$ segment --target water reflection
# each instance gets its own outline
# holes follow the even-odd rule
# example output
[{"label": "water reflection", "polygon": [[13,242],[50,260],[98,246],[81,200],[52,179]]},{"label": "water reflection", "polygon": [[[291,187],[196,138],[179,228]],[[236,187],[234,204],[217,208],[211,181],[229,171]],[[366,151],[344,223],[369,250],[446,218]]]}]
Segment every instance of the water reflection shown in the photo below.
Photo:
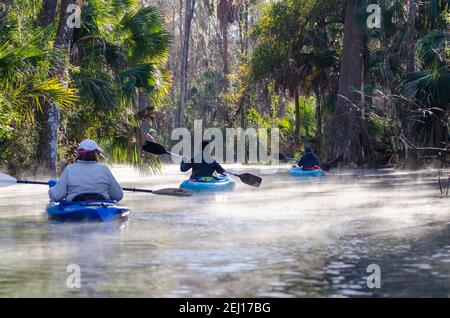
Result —
[{"label": "water reflection", "polygon": [[[200,195],[190,198],[176,198],[128,193],[123,203],[134,211],[126,223],[81,223],[77,224],[49,222],[43,212],[46,200],[46,189],[29,186],[19,186],[0,190],[0,250],[0,296],[52,296],[75,297],[83,296],[170,297],[232,296],[247,297],[386,297],[448,297],[450,293],[450,213],[447,199],[440,198],[436,182],[436,171],[402,172],[366,170],[334,172],[322,180],[300,180],[289,177],[287,173],[265,174],[262,188],[255,189],[239,184],[234,193]],[[114,170],[123,184],[155,189],[177,185],[183,178],[174,167],[169,167],[162,176],[141,177],[124,168]],[[66,288],[67,264],[79,264],[82,272],[82,288],[77,291]],[[368,264],[381,265],[382,289],[369,289],[366,285]]]}]

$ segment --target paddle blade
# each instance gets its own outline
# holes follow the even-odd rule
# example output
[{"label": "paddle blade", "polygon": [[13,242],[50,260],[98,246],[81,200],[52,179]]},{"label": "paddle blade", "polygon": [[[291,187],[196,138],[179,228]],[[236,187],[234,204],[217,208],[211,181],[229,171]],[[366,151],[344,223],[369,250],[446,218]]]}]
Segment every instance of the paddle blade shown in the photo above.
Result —
[{"label": "paddle blade", "polygon": [[235,176],[239,177],[242,182],[246,184],[255,187],[259,187],[261,184],[262,180],[263,179],[259,177],[248,173],[243,173],[245,174],[240,174]]},{"label": "paddle blade", "polygon": [[330,170],[331,166],[330,164],[326,163],[321,163],[320,166],[321,169],[327,172]]},{"label": "paddle blade", "polygon": [[145,141],[143,146],[143,150],[146,152],[147,152],[158,155],[166,154],[167,152],[167,150],[161,145],[157,143],[150,141]]},{"label": "paddle blade", "polygon": [[281,161],[295,161],[295,159],[293,158],[288,157],[281,153],[277,153],[279,154],[275,154],[275,158],[279,157],[278,158],[278,160]]},{"label": "paddle blade", "polygon": [[16,179],[13,177],[6,174],[0,172],[0,186],[7,186],[12,185],[17,183],[17,179]]},{"label": "paddle blade", "polygon": [[192,191],[178,188],[166,188],[164,189],[156,190],[152,192],[153,194],[170,196],[183,197],[185,197],[192,196],[193,192]]}]

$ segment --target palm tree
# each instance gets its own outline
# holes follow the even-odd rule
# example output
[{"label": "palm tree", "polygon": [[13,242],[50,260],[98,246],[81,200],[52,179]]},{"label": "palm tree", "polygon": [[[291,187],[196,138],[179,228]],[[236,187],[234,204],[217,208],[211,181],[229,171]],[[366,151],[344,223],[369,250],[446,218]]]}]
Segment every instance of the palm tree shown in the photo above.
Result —
[{"label": "palm tree", "polygon": [[[69,113],[66,119],[66,124],[69,142],[90,134],[107,145],[115,161],[138,164],[142,162],[140,150],[146,134],[140,129],[144,126],[142,122],[151,118],[154,105],[158,105],[168,90],[171,80],[164,68],[167,59],[170,40],[171,38],[163,26],[162,17],[158,9],[154,6],[139,7],[125,6],[119,2],[113,1],[114,6],[105,12],[102,1],[91,1],[84,8],[82,18],[82,28],[75,31],[71,55],[71,63],[80,69],[71,74],[80,92],[81,106],[78,111]],[[99,114],[103,119],[98,119]],[[130,144],[130,140],[136,140]]]},{"label": "palm tree", "polygon": [[418,42],[418,53],[423,64],[423,70],[408,73],[404,76],[403,83],[398,87],[399,91],[403,93],[410,99],[415,101],[414,110],[417,115],[413,124],[412,131],[421,145],[441,148],[447,146],[449,140],[448,117],[450,109],[450,69],[449,57],[445,55],[446,37],[445,31],[435,30],[429,33]]}]

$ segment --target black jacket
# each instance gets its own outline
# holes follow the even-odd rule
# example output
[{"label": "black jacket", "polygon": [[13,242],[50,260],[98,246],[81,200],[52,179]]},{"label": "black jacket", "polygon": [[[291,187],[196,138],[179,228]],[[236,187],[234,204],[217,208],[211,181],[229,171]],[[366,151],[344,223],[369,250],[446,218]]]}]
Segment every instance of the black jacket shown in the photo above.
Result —
[{"label": "black jacket", "polygon": [[301,158],[298,164],[299,167],[303,167],[303,169],[306,169],[311,168],[315,166],[320,166],[320,162],[317,156],[311,152],[307,153],[305,153]]},{"label": "black jacket", "polygon": [[219,163],[215,160],[211,163],[206,163],[203,157],[201,163],[194,163],[194,157],[192,157],[189,162],[181,161],[180,171],[185,172],[192,169],[191,179],[194,179],[202,177],[212,177],[215,172],[222,174],[226,172]]}]

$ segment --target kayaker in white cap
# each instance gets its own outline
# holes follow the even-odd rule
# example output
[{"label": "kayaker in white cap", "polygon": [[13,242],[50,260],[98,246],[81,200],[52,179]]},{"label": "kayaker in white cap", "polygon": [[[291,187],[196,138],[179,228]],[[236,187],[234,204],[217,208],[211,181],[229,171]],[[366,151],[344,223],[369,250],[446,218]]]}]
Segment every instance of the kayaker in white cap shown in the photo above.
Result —
[{"label": "kayaker in white cap", "polygon": [[49,180],[49,196],[52,201],[59,202],[64,200],[69,201],[80,201],[94,199],[101,199],[119,201],[123,198],[123,192],[121,187],[112,174],[108,167],[102,164],[98,163],[99,157],[102,150],[94,141],[86,139],[79,144],[78,151],[78,156],[75,163],[66,167],[57,181],[53,180]]}]

